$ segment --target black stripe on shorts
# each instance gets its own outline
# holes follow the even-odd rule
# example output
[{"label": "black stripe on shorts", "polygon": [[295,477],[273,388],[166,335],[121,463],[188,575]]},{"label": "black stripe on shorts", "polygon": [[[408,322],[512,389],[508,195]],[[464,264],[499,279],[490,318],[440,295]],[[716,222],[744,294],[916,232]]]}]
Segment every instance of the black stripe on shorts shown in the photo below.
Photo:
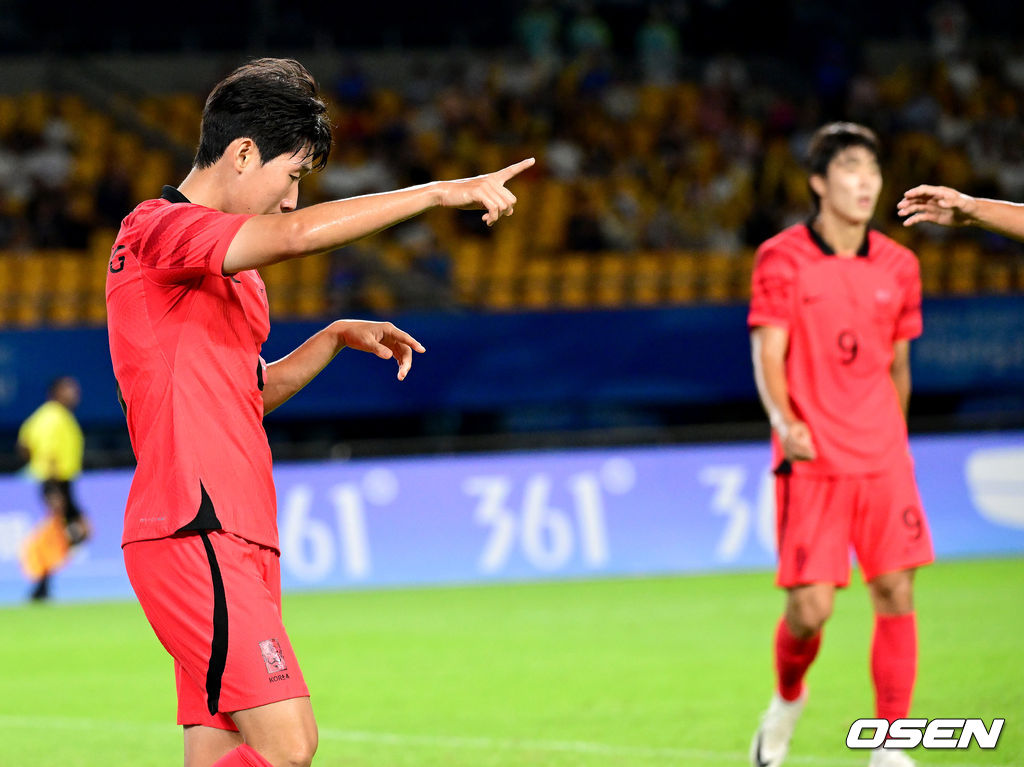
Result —
[{"label": "black stripe on shorts", "polygon": [[210,566],[214,600],[213,605],[213,634],[206,683],[208,709],[211,715],[217,715],[223,674],[225,669],[228,645],[228,612],[224,585],[218,562],[208,532],[201,530],[200,535],[203,540]]}]

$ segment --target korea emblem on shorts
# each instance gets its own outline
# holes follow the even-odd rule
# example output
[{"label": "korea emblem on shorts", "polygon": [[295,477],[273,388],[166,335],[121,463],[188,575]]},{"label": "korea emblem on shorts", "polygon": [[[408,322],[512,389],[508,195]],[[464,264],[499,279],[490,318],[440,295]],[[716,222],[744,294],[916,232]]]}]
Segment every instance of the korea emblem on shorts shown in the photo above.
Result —
[{"label": "korea emblem on shorts", "polygon": [[260,650],[267,669],[267,672],[271,674],[286,670],[286,664],[281,649],[280,645],[276,639],[270,639],[259,642]]}]

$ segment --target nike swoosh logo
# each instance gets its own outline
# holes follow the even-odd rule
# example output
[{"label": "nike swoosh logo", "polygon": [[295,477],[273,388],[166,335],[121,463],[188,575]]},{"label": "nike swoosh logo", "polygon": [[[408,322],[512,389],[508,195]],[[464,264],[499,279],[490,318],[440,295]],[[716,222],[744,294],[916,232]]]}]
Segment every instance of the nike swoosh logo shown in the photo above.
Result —
[{"label": "nike swoosh logo", "polygon": [[763,735],[759,731],[755,751],[755,760],[758,767],[768,767],[769,763],[763,760],[761,755],[762,739]]}]

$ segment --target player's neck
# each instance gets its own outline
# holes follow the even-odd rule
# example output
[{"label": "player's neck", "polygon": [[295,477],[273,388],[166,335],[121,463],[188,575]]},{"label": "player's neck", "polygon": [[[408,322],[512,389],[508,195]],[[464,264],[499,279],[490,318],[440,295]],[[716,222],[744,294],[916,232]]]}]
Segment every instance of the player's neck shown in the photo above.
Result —
[{"label": "player's neck", "polygon": [[867,224],[849,221],[837,215],[832,211],[826,208],[822,208],[813,219],[811,225],[817,233],[832,249],[837,257],[855,257],[863,242],[867,231]]},{"label": "player's neck", "polygon": [[220,169],[217,165],[206,168],[193,168],[179,186],[178,190],[192,203],[222,211],[231,212],[229,202],[225,195],[225,187],[220,178]]}]

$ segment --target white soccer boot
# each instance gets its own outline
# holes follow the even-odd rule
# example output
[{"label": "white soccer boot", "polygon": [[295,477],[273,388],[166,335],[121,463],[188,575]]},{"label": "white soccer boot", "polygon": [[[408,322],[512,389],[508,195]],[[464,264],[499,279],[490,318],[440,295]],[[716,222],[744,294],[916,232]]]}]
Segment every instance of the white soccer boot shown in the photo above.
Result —
[{"label": "white soccer boot", "polygon": [[908,756],[904,751],[889,749],[879,748],[874,750],[869,762],[869,767],[914,767],[915,761]]},{"label": "white soccer boot", "polygon": [[797,701],[787,702],[777,692],[773,694],[769,707],[763,715],[761,723],[751,744],[750,753],[750,762],[753,767],[781,767],[788,751],[790,741],[807,699],[807,689],[805,686]]}]

